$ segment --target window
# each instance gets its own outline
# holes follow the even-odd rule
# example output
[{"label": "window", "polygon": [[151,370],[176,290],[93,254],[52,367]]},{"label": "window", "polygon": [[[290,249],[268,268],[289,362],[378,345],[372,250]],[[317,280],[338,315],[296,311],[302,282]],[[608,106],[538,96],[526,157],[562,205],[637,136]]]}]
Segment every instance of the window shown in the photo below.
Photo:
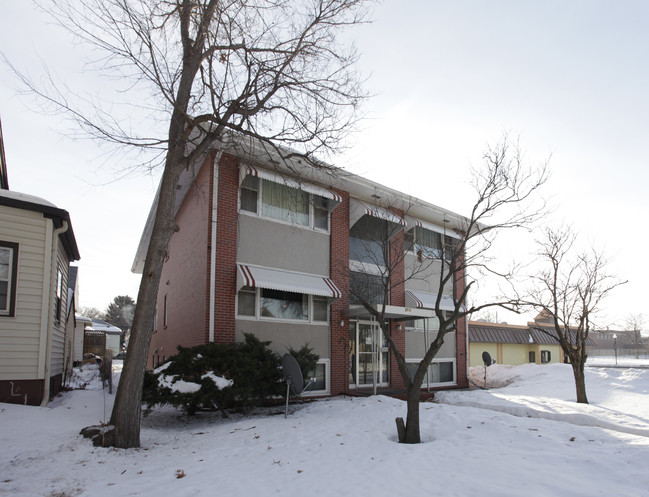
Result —
[{"label": "window", "polygon": [[254,288],[250,287],[243,287],[238,294],[238,314],[244,316],[255,316],[256,300],[256,292]]},{"label": "window", "polygon": [[313,207],[314,219],[314,228],[320,230],[325,231],[329,231],[329,210],[327,209],[326,200],[322,197],[314,196],[314,203]]},{"label": "window", "polygon": [[[305,321],[317,323],[327,323],[329,319],[329,301],[326,297],[314,296],[295,292],[249,287],[244,286],[239,291],[237,297],[237,315],[243,317],[249,317],[257,319],[275,319]],[[259,299],[256,298],[259,293]]]},{"label": "window", "polygon": [[313,321],[328,322],[328,301],[326,297],[313,296]]},{"label": "window", "polygon": [[329,231],[329,211],[327,199],[316,194],[311,194],[298,188],[253,176],[247,175],[240,186],[240,210],[256,214],[265,217],[322,231]]},{"label": "window", "polygon": [[[405,322],[406,329],[410,329],[418,331],[422,331],[426,330],[430,332],[437,332],[439,329],[439,319],[436,317],[432,317],[430,318],[426,318],[414,320],[409,320]],[[444,313],[445,317],[445,311],[441,311]]]},{"label": "window", "polygon": [[242,183],[240,191],[240,208],[243,210],[256,213],[257,211],[259,184],[259,178],[249,175],[248,174]]},{"label": "window", "polygon": [[440,233],[421,227],[417,226],[407,232],[404,241],[404,251],[411,252],[423,257],[432,258],[441,258],[441,239],[442,235]]},{"label": "window", "polygon": [[314,380],[304,394],[320,394],[329,390],[328,384],[329,382],[329,359],[320,359],[316,365],[316,368],[308,373],[307,377],[310,381]]},{"label": "window", "polygon": [[309,320],[308,305],[308,295],[292,292],[277,290],[265,289],[261,289],[260,294],[260,316],[279,319],[305,320]]},{"label": "window", "polygon": [[350,305],[362,305],[359,296],[362,296],[369,304],[376,306],[383,304],[386,291],[382,276],[352,271],[350,274]]},{"label": "window", "polygon": [[530,363],[534,363],[536,362],[535,351],[529,351],[529,358],[528,362]]},{"label": "window", "polygon": [[15,316],[15,302],[18,253],[18,244],[7,242],[0,242],[0,315],[11,316]]},{"label": "window", "polygon": [[300,190],[278,183],[267,180],[262,180],[262,200],[261,215],[271,218],[286,221],[305,226],[309,226],[309,194]]},{"label": "window", "polygon": [[390,237],[389,223],[387,221],[370,216],[362,216],[350,230],[350,259],[356,261],[371,264],[385,268],[388,259],[387,254],[389,250],[389,245],[388,241]]},{"label": "window", "polygon": [[542,350],[541,353],[541,363],[543,364],[552,362],[551,361],[551,352],[548,350]]},{"label": "window", "polygon": [[55,302],[55,321],[60,322],[61,318],[61,314],[63,302],[63,271],[61,267],[62,266],[58,266],[56,276]]},{"label": "window", "polygon": [[[455,381],[454,367],[455,363],[452,359],[447,361],[436,361],[431,363],[428,368],[427,375],[424,379],[422,386],[424,388],[429,385],[434,385],[454,383]],[[419,360],[407,363],[410,374],[411,378],[413,380],[419,364]]]}]

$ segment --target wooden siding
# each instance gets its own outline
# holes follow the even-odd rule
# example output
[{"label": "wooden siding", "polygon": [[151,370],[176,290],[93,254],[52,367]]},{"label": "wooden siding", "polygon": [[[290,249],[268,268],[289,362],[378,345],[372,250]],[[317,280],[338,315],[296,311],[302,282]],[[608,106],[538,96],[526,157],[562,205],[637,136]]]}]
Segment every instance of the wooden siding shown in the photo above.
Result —
[{"label": "wooden siding", "polygon": [[39,376],[39,363],[44,357],[41,334],[44,269],[46,265],[45,258],[51,256],[46,253],[48,225],[50,221],[37,212],[23,210],[0,205],[0,240],[19,243],[15,317],[0,317],[0,379],[42,379],[42,372]]},{"label": "wooden siding", "polygon": [[[63,245],[59,238],[57,241],[57,259],[55,265],[51,268],[52,273],[51,277],[53,282],[51,296],[52,328],[50,376],[55,376],[63,373],[64,369],[65,339],[65,332],[67,311],[69,264]],[[56,312],[56,288],[57,270],[60,268],[62,272],[62,287],[59,319],[57,319]]]}]

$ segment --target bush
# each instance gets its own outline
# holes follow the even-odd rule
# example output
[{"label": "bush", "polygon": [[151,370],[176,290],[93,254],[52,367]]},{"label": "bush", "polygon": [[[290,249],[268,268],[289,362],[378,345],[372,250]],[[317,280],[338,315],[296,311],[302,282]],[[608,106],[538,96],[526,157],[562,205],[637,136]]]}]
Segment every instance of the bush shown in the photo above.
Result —
[{"label": "bush", "polygon": [[189,414],[194,414],[197,410],[218,408],[225,415],[224,409],[235,407],[249,407],[261,405],[272,396],[281,395],[283,391],[281,365],[280,357],[268,348],[269,342],[263,342],[253,335],[246,333],[244,342],[227,344],[213,343],[190,348],[178,347],[178,354],[169,358],[167,362],[152,372],[147,372],[144,379],[143,400],[150,408],[157,404],[167,404],[181,407]]}]

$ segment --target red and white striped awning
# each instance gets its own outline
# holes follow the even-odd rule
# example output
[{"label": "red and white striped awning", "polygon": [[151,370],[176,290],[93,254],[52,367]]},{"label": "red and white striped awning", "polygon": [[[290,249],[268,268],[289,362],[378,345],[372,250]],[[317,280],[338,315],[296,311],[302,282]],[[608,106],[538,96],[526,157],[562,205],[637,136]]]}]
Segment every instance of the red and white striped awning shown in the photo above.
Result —
[{"label": "red and white striped awning", "polygon": [[257,177],[277,183],[283,184],[297,189],[323,197],[333,202],[329,208],[331,210],[337,206],[342,201],[342,197],[332,190],[309,183],[295,180],[291,178],[285,177],[277,173],[249,165],[242,165],[240,171],[240,183],[245,179],[246,175]]},{"label": "red and white striped awning", "polygon": [[454,231],[450,229],[446,229],[443,227],[430,223],[414,218],[410,216],[406,216],[406,222],[408,229],[415,227],[421,227],[450,237],[458,239],[462,237]]},{"label": "red and white striped awning", "polygon": [[350,227],[357,223],[363,215],[367,215],[387,221],[396,224],[404,226],[406,225],[406,221],[401,217],[384,208],[367,204],[366,203],[354,198],[350,198]]},{"label": "red and white striped awning", "polygon": [[244,286],[255,287],[321,296],[337,299],[343,295],[333,281],[329,278],[322,276],[291,272],[278,269],[247,265],[242,264],[238,264],[238,270],[237,287],[238,289]]},{"label": "red and white striped awning", "polygon": [[[405,290],[406,298],[406,306],[413,307],[431,309],[435,309],[435,303],[437,298],[437,294],[434,294],[409,290]],[[443,296],[440,302],[440,310],[454,311],[455,307],[453,298],[448,296]]]}]

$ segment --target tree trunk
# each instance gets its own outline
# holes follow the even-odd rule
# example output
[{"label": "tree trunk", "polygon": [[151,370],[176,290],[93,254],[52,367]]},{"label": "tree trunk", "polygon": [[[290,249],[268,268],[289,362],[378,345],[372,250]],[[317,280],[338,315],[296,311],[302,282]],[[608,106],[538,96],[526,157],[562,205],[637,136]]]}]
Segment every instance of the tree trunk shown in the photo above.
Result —
[{"label": "tree trunk", "polygon": [[404,441],[399,441],[403,443],[416,444],[421,443],[420,432],[419,407],[420,401],[420,387],[415,388],[413,385],[407,392],[407,412]]},{"label": "tree trunk", "polygon": [[184,166],[180,152],[170,149],[162,179],[155,220],[146,257],[135,310],[128,353],[121,376],[110,421],[113,428],[106,433],[103,445],[124,448],[140,447],[140,438],[141,403],[144,373],[146,367],[155,314],[159,282],[169,242],[175,228],[173,214],[176,187],[181,172]]},{"label": "tree trunk", "polygon": [[573,359],[571,357],[571,362],[575,383],[577,399],[577,403],[589,404],[586,394],[585,377],[584,371],[585,361],[577,358]]}]

